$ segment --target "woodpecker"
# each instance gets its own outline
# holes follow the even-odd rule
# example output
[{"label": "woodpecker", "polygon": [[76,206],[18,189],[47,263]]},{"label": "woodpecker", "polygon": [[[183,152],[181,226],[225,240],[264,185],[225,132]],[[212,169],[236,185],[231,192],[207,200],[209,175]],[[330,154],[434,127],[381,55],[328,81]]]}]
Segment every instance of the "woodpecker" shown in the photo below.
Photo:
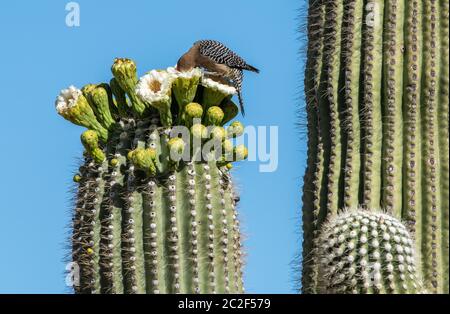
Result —
[{"label": "woodpecker", "polygon": [[245,115],[242,96],[243,70],[246,70],[259,73],[258,69],[248,64],[239,56],[220,42],[213,40],[201,40],[194,43],[192,47],[177,61],[177,69],[180,71],[188,71],[195,67],[199,67],[205,69],[207,74],[219,81],[228,83],[235,87],[237,91],[241,110],[243,116]]}]

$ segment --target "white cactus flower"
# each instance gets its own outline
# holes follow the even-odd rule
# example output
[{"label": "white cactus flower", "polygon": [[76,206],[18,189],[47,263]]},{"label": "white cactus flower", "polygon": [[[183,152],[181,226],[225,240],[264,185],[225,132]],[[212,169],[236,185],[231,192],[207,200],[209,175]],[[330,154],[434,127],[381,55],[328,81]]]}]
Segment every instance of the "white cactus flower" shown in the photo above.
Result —
[{"label": "white cactus flower", "polygon": [[220,83],[210,78],[203,76],[201,80],[201,85],[205,87],[219,92],[223,94],[230,95],[235,95],[237,92],[236,88],[232,86]]},{"label": "white cactus flower", "polygon": [[63,114],[64,113],[69,109],[75,106],[77,102],[78,99],[82,94],[81,90],[72,85],[65,89],[61,90],[60,94],[58,95],[56,100],[55,103],[56,109],[59,114]]},{"label": "white cactus flower", "polygon": [[165,102],[170,101],[171,85],[172,87],[173,76],[167,72],[161,71],[152,70],[142,77],[140,79],[136,87],[136,94],[144,101],[148,103],[160,102],[163,101]]},{"label": "white cactus flower", "polygon": [[201,77],[203,73],[203,71],[199,68],[194,68],[189,71],[181,72],[176,69],[176,67],[168,67],[167,69],[167,73],[168,73],[175,78],[181,77],[182,78],[190,79],[194,77]]}]

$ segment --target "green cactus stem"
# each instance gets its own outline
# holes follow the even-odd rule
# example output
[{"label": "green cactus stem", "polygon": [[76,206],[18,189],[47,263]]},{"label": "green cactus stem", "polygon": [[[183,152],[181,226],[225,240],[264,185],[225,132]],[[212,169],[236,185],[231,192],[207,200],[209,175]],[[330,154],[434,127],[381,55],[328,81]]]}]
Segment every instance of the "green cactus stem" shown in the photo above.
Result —
[{"label": "green cactus stem", "polygon": [[337,215],[330,215],[322,227],[317,242],[318,274],[319,272],[318,293],[423,293],[424,291],[420,280],[417,276],[414,245],[412,238],[401,222],[381,212],[360,210],[349,210]]},{"label": "green cactus stem", "polygon": [[[75,292],[84,294],[115,293],[240,293],[244,291],[242,280],[243,253],[237,209],[237,198],[232,184],[229,161],[225,164],[219,159],[206,160],[203,155],[197,160],[185,141],[195,139],[202,145],[213,139],[219,141],[241,160],[247,156],[246,148],[242,146],[235,147],[226,137],[227,133],[223,127],[223,112],[218,106],[214,110],[222,114],[218,117],[211,115],[208,119],[208,128],[201,123],[204,105],[192,90],[197,90],[200,78],[171,70],[150,72],[146,74],[161,79],[158,86],[150,84],[148,80],[135,78],[136,69],[132,60],[117,59],[113,67],[114,79],[110,81],[113,98],[107,102],[113,119],[106,140],[102,142],[96,123],[79,123],[89,129],[80,137],[85,148],[84,161],[73,180],[78,186],[73,220],[72,243],[72,260],[80,267],[80,285],[73,288]],[[87,121],[100,121],[100,115],[95,115],[85,98],[82,105],[89,114]],[[171,131],[176,128],[185,127],[190,134],[188,139],[172,136]],[[84,87],[84,92],[90,95],[100,86],[107,91],[107,84]],[[133,114],[126,110],[127,102],[124,91],[132,102]],[[78,100],[84,95],[73,87],[71,93],[78,95]],[[66,107],[58,111],[64,117],[68,116]],[[154,102],[161,100],[168,102],[163,106]],[[173,125],[174,121],[183,121],[184,124]],[[101,105],[103,109],[106,104],[103,97]],[[183,110],[179,111],[180,103],[184,104]],[[94,103],[100,109],[96,99]],[[139,102],[133,100],[134,95]],[[168,120],[169,112],[172,119]]]},{"label": "green cactus stem", "polygon": [[[449,0],[412,1],[384,0],[353,0],[331,1],[310,1],[308,20],[308,45],[305,86],[308,138],[308,154],[303,193],[303,239],[302,290],[306,293],[319,292],[319,285],[323,280],[316,254],[325,222],[347,208],[362,208],[367,211],[380,208],[392,217],[401,221],[414,239],[414,250],[417,257],[416,277],[423,281],[425,291],[432,293],[449,293],[448,270],[449,173],[448,149],[449,145],[448,122],[448,32]],[[366,292],[379,292],[371,288]],[[404,292],[416,292],[408,288]],[[387,290],[381,292],[400,292]]]}]

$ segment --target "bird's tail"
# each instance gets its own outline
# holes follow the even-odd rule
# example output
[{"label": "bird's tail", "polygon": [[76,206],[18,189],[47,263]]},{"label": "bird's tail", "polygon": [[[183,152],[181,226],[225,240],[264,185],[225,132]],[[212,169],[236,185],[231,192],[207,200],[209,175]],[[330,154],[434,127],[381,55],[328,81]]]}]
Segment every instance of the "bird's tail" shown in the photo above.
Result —
[{"label": "bird's tail", "polygon": [[258,73],[260,72],[260,70],[248,64],[247,64],[245,68],[243,69],[250,71]]},{"label": "bird's tail", "polygon": [[245,116],[245,112],[244,107],[242,95],[240,91],[238,91],[238,98],[241,112],[243,117]]}]

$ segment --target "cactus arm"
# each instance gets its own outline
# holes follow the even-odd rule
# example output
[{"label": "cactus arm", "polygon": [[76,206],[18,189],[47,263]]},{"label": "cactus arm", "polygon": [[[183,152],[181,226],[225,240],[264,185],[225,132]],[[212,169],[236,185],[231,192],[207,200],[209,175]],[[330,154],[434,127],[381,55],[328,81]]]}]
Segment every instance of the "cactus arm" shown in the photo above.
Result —
[{"label": "cactus arm", "polygon": [[443,274],[438,270],[442,266],[440,260],[441,254],[437,247],[440,247],[440,237],[436,238],[441,227],[438,212],[440,209],[440,178],[436,174],[436,167],[439,162],[439,157],[437,149],[437,108],[439,88],[438,76],[439,70],[437,63],[439,59],[439,44],[436,40],[436,30],[440,28],[437,14],[438,10],[435,1],[425,1],[423,11],[423,36],[424,44],[423,51],[424,57],[423,68],[422,93],[423,99],[421,108],[424,119],[422,126],[422,138],[423,136],[422,149],[423,155],[422,162],[423,166],[422,170],[422,174],[424,181],[422,192],[423,192],[423,220],[422,229],[424,242],[422,243],[424,279],[428,283],[427,288],[431,291],[436,291],[441,284],[436,274]]},{"label": "cactus arm", "polygon": [[343,45],[342,49],[344,73],[344,99],[346,108],[345,111],[346,116],[343,121],[344,127],[347,132],[345,135],[347,141],[344,141],[345,157],[344,190],[343,202],[340,207],[344,206],[349,208],[358,206],[359,201],[360,161],[359,156],[361,147],[360,138],[359,104],[360,96],[359,88],[360,80],[361,54],[361,34],[363,14],[363,0],[350,0],[344,4],[349,9],[345,10],[343,19],[346,23],[342,32],[343,40]]},{"label": "cactus arm", "polygon": [[[403,178],[404,182],[403,218],[410,229],[414,234],[416,247],[420,247],[422,243],[422,231],[420,227],[422,224],[421,197],[422,199],[421,182],[421,145],[422,140],[421,133],[421,116],[420,112],[421,96],[421,83],[420,79],[422,71],[422,31],[422,20],[416,17],[421,14],[422,6],[422,2],[417,0],[406,2],[405,35],[405,46],[410,48],[405,50],[404,106],[404,160],[403,166],[404,170]],[[418,269],[421,269],[421,253],[418,249],[417,254]]]},{"label": "cactus arm", "polygon": [[440,14],[440,38],[441,42],[440,65],[440,97],[438,110],[440,114],[439,123],[439,145],[440,167],[441,211],[441,218],[442,228],[441,243],[443,272],[442,285],[442,292],[448,294],[449,290],[449,218],[449,140],[449,52],[449,0],[442,0],[439,2]]},{"label": "cactus arm", "polygon": [[373,174],[379,172],[381,165],[381,153],[382,131],[380,100],[381,81],[382,81],[380,64],[382,64],[382,46],[383,20],[384,0],[377,0],[366,3],[364,10],[364,17],[365,21],[371,20],[373,15],[373,24],[364,23],[363,34],[364,59],[362,81],[363,79],[363,96],[361,112],[363,124],[363,136],[364,140],[363,145],[363,203],[366,208],[377,208],[379,204],[381,189],[381,180],[378,176]]},{"label": "cactus arm", "polygon": [[381,174],[383,187],[382,192],[381,204],[383,208],[398,218],[402,217],[402,181],[403,139],[402,129],[403,123],[402,103],[403,83],[403,58],[404,36],[403,32],[404,26],[404,1],[393,0],[385,1],[385,9],[383,39],[383,70],[381,102],[383,120],[382,155],[382,163]]}]

